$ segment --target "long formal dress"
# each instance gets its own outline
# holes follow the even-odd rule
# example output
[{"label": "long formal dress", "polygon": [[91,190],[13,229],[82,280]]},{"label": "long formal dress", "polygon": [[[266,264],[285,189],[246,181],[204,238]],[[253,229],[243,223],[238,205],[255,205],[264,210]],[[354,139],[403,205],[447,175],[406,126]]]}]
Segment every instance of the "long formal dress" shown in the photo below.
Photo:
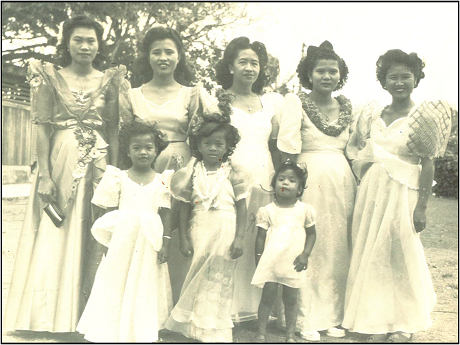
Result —
[{"label": "long formal dress", "polygon": [[298,201],[291,207],[280,207],[273,202],[266,206],[260,208],[257,214],[257,226],[267,230],[264,250],[251,283],[263,289],[265,282],[273,282],[288,286],[292,288],[300,288],[305,282],[305,271],[297,272],[293,263],[298,256],[303,252],[305,246],[306,234],[305,229],[315,225],[315,211],[311,205]]},{"label": "long formal dress", "polygon": [[167,264],[158,264],[158,255],[163,243],[163,225],[157,209],[171,207],[170,181],[174,170],[166,170],[161,174],[157,173],[151,183],[140,185],[130,179],[126,170],[122,171],[112,166],[107,166],[107,170],[95,192],[92,203],[102,208],[118,207],[118,210],[109,212],[96,220],[91,231],[96,240],[108,248],[107,256],[104,256],[98,269],[90,297],[77,327],[77,331],[84,334],[85,339],[95,342],[154,342],[158,340],[158,331],[162,329],[172,309],[172,295]]},{"label": "long formal dress", "polygon": [[413,213],[417,203],[421,169],[420,158],[442,156],[446,145],[450,130],[450,107],[441,101],[419,103],[411,109],[407,117],[399,118],[387,127],[381,116],[383,108],[374,104],[361,108],[357,128],[353,133],[347,151],[353,160],[353,169],[361,181],[358,192],[353,219],[352,235],[353,253],[348,278],[343,326],[351,331],[369,334],[380,334],[398,331],[412,333],[429,328],[431,324],[430,313],[433,309],[436,299],[419,234],[414,230]]},{"label": "long formal dress", "polygon": [[187,337],[206,342],[232,342],[232,332],[233,324],[231,316],[231,308],[233,296],[234,274],[237,261],[232,259],[230,255],[230,248],[235,238],[236,228],[236,212],[235,205],[236,201],[244,199],[247,195],[247,175],[242,167],[236,167],[229,163],[225,163],[216,171],[206,171],[202,161],[195,163],[191,161],[189,166],[177,172],[172,181],[173,195],[180,200],[192,204],[191,217],[188,230],[194,252],[190,269],[185,280],[179,300],[173,310],[166,324],[166,328],[181,333]]},{"label": "long formal dress", "polygon": [[[176,171],[187,165],[191,157],[190,148],[187,141],[190,121],[198,111],[207,112],[218,112],[217,100],[208,94],[200,84],[194,87],[182,86],[176,98],[159,105],[145,98],[142,87],[132,89],[123,87],[120,94],[120,114],[123,122],[129,122],[134,119],[150,123],[156,123],[159,129],[166,134],[169,145],[156,159],[154,167],[155,171],[162,173],[165,169],[172,169]],[[192,259],[183,256],[179,251],[178,215],[178,209],[174,201],[173,208],[171,242],[169,265],[174,304],[178,300],[183,283]]]},{"label": "long formal dress", "polygon": [[[65,219],[59,228],[55,226],[47,214],[43,212],[44,205],[38,197],[38,172],[33,182],[16,255],[14,270],[4,317],[4,330],[28,330],[58,332],[74,332],[85,301],[82,293],[82,282],[85,270],[85,252],[90,236],[92,222],[91,199],[94,189],[104,173],[107,163],[107,138],[105,130],[108,121],[118,121],[118,87],[126,72],[125,66],[105,70],[100,87],[88,93],[82,94],[70,89],[63,78],[52,64],[42,64],[38,62],[30,62],[29,75],[31,87],[31,118],[34,123],[49,123],[53,130],[50,139],[50,173],[57,190],[57,204],[64,211]],[[83,137],[82,127],[87,137]]]},{"label": "long formal dress", "polygon": [[271,180],[274,174],[273,163],[268,144],[270,138],[276,138],[279,118],[282,101],[282,96],[277,94],[267,94],[261,97],[263,108],[255,113],[251,114],[232,106],[231,124],[239,130],[241,138],[231,158],[233,163],[244,166],[251,175],[250,179],[249,194],[247,201],[248,216],[245,234],[243,255],[238,259],[235,276],[235,284],[232,310],[233,320],[238,322],[257,318],[257,313],[262,290],[250,284],[255,271],[255,239],[257,234],[256,215],[259,208],[268,204],[274,199],[271,190]]},{"label": "long formal dress", "polygon": [[302,201],[311,204],[317,212],[316,225],[316,242],[309,258],[306,283],[300,290],[298,299],[299,307],[297,322],[297,329],[301,332],[324,330],[342,324],[346,282],[350,259],[349,244],[352,218],[356,189],[356,182],[350,167],[345,157],[344,152],[349,136],[349,125],[337,136],[327,135],[317,128],[303,109],[301,101],[296,95],[288,94],[285,99],[278,138],[278,147],[280,151],[292,154],[299,154],[297,163],[306,163],[308,171],[307,188],[302,197]]}]

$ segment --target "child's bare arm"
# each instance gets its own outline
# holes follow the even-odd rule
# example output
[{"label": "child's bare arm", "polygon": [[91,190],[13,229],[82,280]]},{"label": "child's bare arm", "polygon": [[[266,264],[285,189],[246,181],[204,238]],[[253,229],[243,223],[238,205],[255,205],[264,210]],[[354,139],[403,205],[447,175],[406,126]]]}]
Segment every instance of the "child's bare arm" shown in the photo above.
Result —
[{"label": "child's bare arm", "polygon": [[232,259],[236,259],[242,255],[243,253],[244,242],[245,228],[247,216],[247,212],[246,201],[245,199],[241,199],[236,202],[236,231],[235,238],[230,249],[230,252]]},{"label": "child's bare arm", "polygon": [[187,233],[191,204],[180,201],[179,212],[179,223],[180,245],[180,250],[183,255],[187,257],[193,255],[193,249],[190,243]]},{"label": "child's bare arm", "polygon": [[167,262],[169,258],[169,249],[171,238],[170,236],[171,232],[170,226],[171,222],[171,210],[167,208],[160,208],[158,212],[162,221],[163,227],[163,244],[161,249],[158,253],[158,263],[162,264],[163,263]]},{"label": "child's bare arm", "polygon": [[256,267],[258,264],[261,256],[264,250],[266,237],[267,230],[264,229],[258,226],[258,230],[255,243],[255,257]]},{"label": "child's bare arm", "polygon": [[299,272],[303,270],[306,270],[308,266],[308,259],[310,255],[316,240],[316,234],[315,225],[312,226],[307,228],[305,228],[306,234],[306,238],[304,247],[304,251],[296,258],[293,264],[295,265],[295,270]]}]

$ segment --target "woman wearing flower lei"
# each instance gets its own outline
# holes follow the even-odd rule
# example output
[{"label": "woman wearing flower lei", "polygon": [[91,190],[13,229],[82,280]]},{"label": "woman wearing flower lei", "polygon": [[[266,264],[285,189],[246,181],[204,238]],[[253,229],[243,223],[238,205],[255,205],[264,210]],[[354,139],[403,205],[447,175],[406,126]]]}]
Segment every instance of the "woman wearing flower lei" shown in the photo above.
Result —
[{"label": "woman wearing flower lei", "polygon": [[303,338],[312,341],[320,340],[319,331],[327,330],[327,336],[338,337],[346,336],[344,330],[336,327],[342,324],[346,282],[350,256],[349,247],[352,214],[356,190],[355,178],[344,155],[344,150],[349,138],[349,130],[352,119],[352,109],[350,101],[343,96],[332,97],[332,92],[341,88],[347,80],[348,69],[344,61],[335,53],[331,44],[327,40],[318,47],[309,46],[306,55],[299,63],[297,70],[301,85],[312,92],[308,94],[302,91],[298,95],[290,94],[286,95],[283,110],[277,144],[282,154],[283,160],[290,158],[300,163],[306,163],[309,168],[308,188],[302,197],[302,201],[309,203],[317,210],[317,234],[316,243],[310,257],[306,285],[300,289],[297,327]]},{"label": "woman wearing flower lei", "polygon": [[419,234],[427,226],[426,209],[433,181],[435,158],[444,156],[452,124],[452,108],[448,103],[438,100],[428,100],[418,103],[412,99],[412,93],[424,76],[424,62],[414,53],[409,54],[398,49],[393,49],[380,56],[377,62],[377,77],[381,85],[392,97],[392,103],[384,107],[372,102],[356,110],[358,119],[347,146],[347,154],[353,161],[353,170],[361,181],[356,200],[352,230],[352,243],[353,253],[348,277],[343,326],[351,331],[368,334],[367,342],[385,342],[402,343],[409,342],[415,332],[428,329],[432,323],[430,316],[436,301],[436,297]]},{"label": "woman wearing flower lei", "polygon": [[[92,222],[91,199],[94,189],[102,177],[108,163],[116,166],[118,151],[118,88],[126,72],[124,65],[101,72],[92,67],[97,61],[102,43],[103,28],[100,24],[85,16],[78,16],[66,21],[63,26],[62,41],[57,50],[61,55],[61,69],[56,69],[53,64],[30,61],[28,75],[31,86],[31,119],[38,125],[37,136],[38,173],[33,185],[19,242],[14,271],[4,318],[4,328],[11,330],[28,330],[58,332],[74,332],[86,300],[82,292],[83,280],[92,263],[85,259],[92,239],[90,233]],[[64,220],[58,227],[43,209],[48,204],[63,211]]]}]

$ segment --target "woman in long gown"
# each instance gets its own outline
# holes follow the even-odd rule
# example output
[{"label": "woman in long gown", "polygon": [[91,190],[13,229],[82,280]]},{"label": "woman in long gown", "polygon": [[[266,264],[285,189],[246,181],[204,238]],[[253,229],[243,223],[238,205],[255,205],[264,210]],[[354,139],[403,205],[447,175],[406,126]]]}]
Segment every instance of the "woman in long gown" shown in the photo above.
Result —
[{"label": "woman in long gown", "polygon": [[232,309],[232,318],[236,322],[256,319],[262,290],[250,284],[255,271],[254,249],[257,232],[255,217],[259,208],[268,204],[273,200],[270,184],[274,171],[272,156],[269,149],[269,142],[276,138],[278,127],[278,120],[282,103],[282,96],[274,93],[259,96],[266,82],[266,77],[264,70],[268,60],[266,48],[261,42],[251,42],[245,37],[240,37],[231,41],[225,49],[223,58],[218,63],[216,67],[216,75],[217,81],[232,98],[232,107],[231,124],[239,130],[241,138],[230,160],[235,164],[244,166],[251,173],[251,178],[247,202],[248,216],[245,234],[243,255],[237,261]]},{"label": "woman in long gown", "polygon": [[[140,86],[135,88],[123,87],[120,96],[120,115],[123,122],[135,120],[151,123],[156,122],[159,129],[165,133],[170,144],[157,158],[154,165],[155,172],[161,173],[166,169],[178,170],[186,165],[191,157],[190,149],[187,142],[189,125],[191,119],[197,111],[209,112],[218,111],[217,100],[210,96],[200,85],[193,87],[188,87],[194,77],[187,63],[182,39],[176,31],[169,28],[157,27],[148,31],[142,43],[140,54],[135,64],[134,75],[139,77]],[[172,232],[169,267],[174,303],[178,300],[184,280],[190,266],[190,258],[183,256],[179,250],[179,235],[177,230]],[[177,202],[173,201],[172,210],[172,229],[177,229],[178,212]]]},{"label": "woman in long gown", "polygon": [[[102,41],[103,27],[85,16],[78,16],[64,22],[62,46],[63,52],[61,64],[65,68],[57,69],[51,64],[32,61],[29,67],[28,75],[31,86],[31,120],[38,125],[37,149],[39,170],[33,183],[21,234],[3,324],[4,330],[27,330],[57,332],[74,332],[86,300],[82,293],[83,278],[89,264],[84,262],[91,236],[90,231],[92,223],[91,198],[95,187],[102,177],[108,163],[115,164],[118,153],[118,86],[126,71],[124,66],[108,69],[103,73],[92,67]],[[63,211],[65,219],[58,228],[43,210],[48,203],[53,203]]]},{"label": "woman in long gown", "polygon": [[408,54],[400,50],[389,50],[377,60],[377,77],[383,87],[392,97],[392,103],[384,108],[372,103],[358,110],[359,119],[347,148],[347,153],[353,159],[353,169],[361,181],[358,192],[353,219],[352,235],[353,253],[348,278],[343,326],[354,332],[369,334],[368,342],[408,342],[416,331],[425,330],[431,326],[430,313],[433,309],[436,298],[419,235],[426,225],[426,214],[427,200],[431,192],[434,170],[434,157],[442,156],[446,147],[451,127],[451,109],[447,103],[439,101],[427,101],[417,104],[411,98],[412,91],[424,76],[422,60],[414,53]]},{"label": "woman in long gown", "polygon": [[344,61],[334,52],[331,44],[325,40],[319,47],[309,46],[305,57],[300,62],[297,70],[302,86],[313,91],[308,94],[300,91],[299,96],[292,94],[286,95],[278,138],[278,147],[282,153],[283,159],[290,158],[300,163],[306,163],[309,173],[308,186],[301,200],[312,205],[317,212],[316,226],[317,234],[315,246],[311,254],[307,271],[307,283],[299,290],[299,308],[297,327],[304,339],[311,340],[320,340],[319,330],[327,330],[327,336],[342,337],[346,335],[342,329],[337,328],[342,322],[346,282],[349,265],[349,235],[356,189],[355,179],[343,152],[349,138],[349,130],[352,119],[350,100],[341,95],[334,98],[330,94],[342,87],[347,79],[348,69]]}]

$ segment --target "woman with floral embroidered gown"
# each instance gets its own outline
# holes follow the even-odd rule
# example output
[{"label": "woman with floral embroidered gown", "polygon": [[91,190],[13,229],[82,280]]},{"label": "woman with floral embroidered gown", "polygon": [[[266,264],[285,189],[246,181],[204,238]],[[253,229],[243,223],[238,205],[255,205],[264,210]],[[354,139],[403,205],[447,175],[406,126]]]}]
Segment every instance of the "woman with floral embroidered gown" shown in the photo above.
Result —
[{"label": "woman with floral embroidered gown", "polygon": [[331,96],[332,92],[341,88],[347,80],[348,69],[344,61],[334,52],[331,44],[326,40],[318,47],[308,46],[307,55],[300,61],[297,71],[302,87],[312,90],[309,94],[301,91],[298,96],[291,94],[286,95],[278,138],[278,146],[284,159],[289,158],[306,163],[309,169],[309,179],[302,201],[311,204],[317,211],[316,229],[317,233],[316,243],[310,257],[306,285],[300,289],[297,327],[304,339],[311,340],[320,340],[319,330],[327,330],[327,336],[344,337],[346,332],[336,327],[342,323],[346,281],[349,264],[349,234],[356,188],[355,180],[349,165],[344,155],[344,150],[349,137],[349,129],[352,121],[351,104],[349,100],[341,95],[335,98]]},{"label": "woman with floral embroidered gown", "polygon": [[[103,27],[85,16],[78,16],[65,22],[62,35],[63,39],[58,51],[63,51],[61,64],[65,68],[57,69],[51,64],[32,61],[29,67],[28,75],[31,86],[31,118],[38,126],[37,136],[38,170],[37,177],[33,183],[21,234],[3,324],[5,330],[27,330],[57,332],[74,332],[86,299],[82,295],[83,278],[87,267],[84,261],[88,244],[91,239],[90,231],[92,223],[91,198],[95,187],[102,177],[108,163],[115,165],[118,152],[118,86],[126,71],[124,65],[101,72],[92,67],[103,39]],[[44,206],[52,202],[63,211],[65,219],[59,227],[55,226],[52,220],[43,210]]]},{"label": "woman with floral embroidered gown", "polygon": [[[148,31],[142,43],[139,58],[135,61],[133,83],[141,86],[131,89],[123,83],[120,98],[120,113],[122,122],[128,122],[134,120],[150,123],[157,123],[158,128],[166,134],[169,145],[158,157],[154,164],[155,171],[161,173],[166,169],[178,170],[186,165],[191,157],[190,149],[187,142],[189,125],[191,119],[197,111],[212,112],[210,108],[218,111],[217,100],[210,96],[201,86],[189,87],[194,76],[186,60],[185,49],[180,35],[173,29],[161,27],[155,27]],[[170,274],[174,303],[178,300],[182,286],[190,264],[190,258],[186,258],[179,252],[179,236],[177,230],[171,233],[171,253],[169,263]],[[177,229],[178,225],[178,204],[174,201],[172,207],[172,230]]]},{"label": "woman with floral embroidered gown", "polygon": [[434,158],[444,154],[451,128],[451,107],[446,103],[438,100],[415,103],[410,96],[424,76],[422,60],[414,53],[408,54],[398,49],[386,51],[377,61],[377,77],[382,86],[392,97],[392,103],[384,108],[373,102],[357,110],[358,120],[347,147],[347,153],[353,160],[353,170],[361,181],[354,211],[352,233],[353,253],[348,276],[343,326],[354,332],[369,334],[368,342],[408,342],[414,332],[428,329],[432,324],[430,314],[433,310],[436,298],[419,234],[426,227],[426,209],[434,174]]},{"label": "woman with floral embroidered gown", "polygon": [[263,43],[255,41],[251,43],[247,37],[239,37],[232,40],[225,49],[223,58],[219,61],[216,67],[216,80],[222,87],[232,98],[232,105],[231,124],[239,130],[241,138],[231,158],[232,162],[245,167],[251,174],[251,179],[249,187],[250,194],[246,200],[248,209],[243,254],[238,260],[235,275],[235,283],[232,313],[234,321],[243,321],[257,318],[257,312],[261,295],[261,290],[250,284],[255,271],[254,246],[257,230],[255,222],[255,217],[259,208],[268,204],[273,200],[270,183],[274,172],[274,160],[269,149],[276,148],[275,141],[278,129],[278,120],[282,102],[282,96],[276,93],[270,93],[260,96],[266,83],[266,75],[264,70],[268,60],[267,52]]}]

